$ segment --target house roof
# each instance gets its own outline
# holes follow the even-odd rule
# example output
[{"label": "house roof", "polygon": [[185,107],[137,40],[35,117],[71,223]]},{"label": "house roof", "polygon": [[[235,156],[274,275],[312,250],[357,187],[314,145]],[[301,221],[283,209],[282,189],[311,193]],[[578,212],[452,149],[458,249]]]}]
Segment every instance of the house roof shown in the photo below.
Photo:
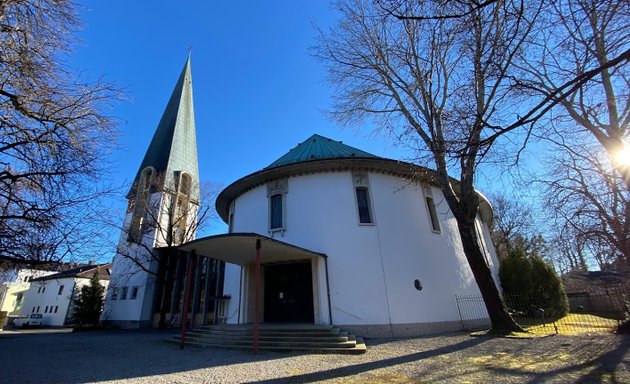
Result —
[{"label": "house roof", "polygon": [[265,168],[266,169],[309,161],[327,159],[352,158],[377,158],[379,157],[342,143],[341,141],[336,141],[314,133],[313,135]]},{"label": "house roof", "polygon": [[101,280],[109,280],[111,273],[112,263],[107,264],[93,265],[85,265],[58,273],[41,277],[30,281],[38,281],[53,280],[67,278],[88,278],[92,277],[95,272],[97,272]]},{"label": "house roof", "polygon": [[199,192],[198,162],[192,84],[191,62],[189,56],[181,73],[141,164],[136,175],[128,196],[134,196],[137,183],[140,179],[143,170],[148,167],[152,167],[159,173],[165,176],[165,185],[173,185],[174,171],[188,172],[192,177],[195,186],[192,198],[198,198]]},{"label": "house roof", "polygon": [[563,275],[562,278],[565,289],[569,292],[584,290],[618,286],[630,283],[630,279],[625,274],[614,271],[572,271]]}]

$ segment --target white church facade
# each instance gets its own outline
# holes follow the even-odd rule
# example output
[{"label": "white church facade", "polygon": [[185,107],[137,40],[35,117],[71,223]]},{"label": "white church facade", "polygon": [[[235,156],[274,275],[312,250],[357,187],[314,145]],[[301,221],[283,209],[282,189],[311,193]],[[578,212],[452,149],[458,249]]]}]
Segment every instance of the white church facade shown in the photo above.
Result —
[{"label": "white church facade", "polygon": [[[262,322],[302,322],[337,325],[362,336],[402,336],[461,329],[461,321],[454,295],[477,295],[479,291],[463,251],[455,221],[435,183],[433,171],[412,164],[378,157],[319,135],[313,135],[267,168],[238,180],[222,191],[217,200],[217,212],[229,224],[230,234],[205,238],[182,245],[182,249],[224,260],[226,264],[224,294],[230,297],[226,313],[227,323],[252,323],[256,308]],[[489,225],[492,214],[490,204],[483,198],[477,224],[487,261],[496,276],[498,264],[490,236]],[[258,306],[255,302],[255,239],[262,239]]]},{"label": "white church facade", "polygon": [[[194,229],[185,237],[176,237],[176,221],[178,187],[144,190],[160,202],[156,217],[165,222],[166,234],[154,229],[139,241],[123,234],[119,251],[115,259],[106,308],[107,322],[124,326],[144,326],[192,317],[194,326],[213,323],[244,324],[252,322],[334,324],[362,336],[403,336],[461,329],[461,319],[454,295],[478,295],[479,291],[463,251],[456,223],[437,185],[433,171],[416,165],[376,156],[320,135],[313,135],[266,168],[237,180],[222,191],[217,199],[216,208],[220,216],[229,226],[229,233],[194,240]],[[130,204],[125,226],[132,229],[148,219],[148,211],[138,211],[144,172],[190,176],[192,184],[198,183],[196,144],[194,139],[194,115],[192,109],[192,87],[189,60],[168,105],[177,105],[177,113],[165,111],[170,128],[161,133],[162,119],[129,196]],[[489,202],[481,195],[481,205],[476,223],[486,260],[497,281],[498,263],[488,228],[493,216]],[[135,249],[146,259],[140,268],[123,255]],[[189,204],[195,204],[195,191],[182,191]],[[194,226],[194,213],[186,217],[185,226]],[[128,291],[137,288],[135,301],[130,303]],[[125,286],[127,290],[125,303],[119,297]],[[178,241],[164,242],[159,239],[169,237]],[[188,285],[190,306],[185,304]],[[145,249],[158,249],[155,255]]]}]

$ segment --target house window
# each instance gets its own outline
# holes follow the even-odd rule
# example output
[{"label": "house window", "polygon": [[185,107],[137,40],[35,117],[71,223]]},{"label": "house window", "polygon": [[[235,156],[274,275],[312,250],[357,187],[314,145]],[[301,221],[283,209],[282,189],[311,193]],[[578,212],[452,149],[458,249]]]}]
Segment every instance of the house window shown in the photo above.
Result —
[{"label": "house window", "polygon": [[352,172],[353,185],[354,185],[359,224],[374,224],[371,207],[371,202],[369,190],[369,185],[368,174],[365,172]]},{"label": "house window", "polygon": [[435,233],[440,233],[441,231],[440,225],[437,213],[435,204],[430,187],[423,187],[423,192],[425,197],[425,201],[432,230]]},{"label": "house window", "polygon": [[62,295],[62,294],[64,290],[64,286],[63,285],[59,287],[58,295]]},{"label": "house window", "polygon": [[55,313],[59,312],[58,311],[58,306],[55,306],[54,314]]},{"label": "house window", "polygon": [[41,293],[43,294],[45,292],[46,288],[45,285],[42,289]]},{"label": "house window", "polygon": [[21,302],[23,298],[23,294],[24,293],[20,292],[18,294],[17,292],[16,301],[16,305],[20,305]]},{"label": "house window", "polygon": [[48,306],[46,306],[45,309],[44,313],[48,313]]},{"label": "house window", "polygon": [[32,312],[33,313],[35,313],[36,309],[36,307],[33,307]]},{"label": "house window", "polygon": [[269,204],[269,232],[284,231],[286,228],[285,218],[286,216],[286,200],[285,196],[288,191],[288,181],[285,179],[281,180],[277,180],[267,185]]},{"label": "house window", "polygon": [[40,294],[41,292],[42,287],[38,287],[38,289],[37,293]]},{"label": "house window", "polygon": [[131,292],[130,299],[134,299],[133,300],[137,299],[138,293],[139,288],[137,286],[133,286]]},{"label": "house window", "polygon": [[120,300],[124,300],[127,299],[128,288],[127,286],[123,286],[121,291]]},{"label": "house window", "polygon": [[40,311],[40,306],[37,306],[37,308],[36,312],[39,313]]},{"label": "house window", "polygon": [[116,287],[112,287],[111,292],[111,299],[113,300],[117,300],[118,298],[118,288]]}]

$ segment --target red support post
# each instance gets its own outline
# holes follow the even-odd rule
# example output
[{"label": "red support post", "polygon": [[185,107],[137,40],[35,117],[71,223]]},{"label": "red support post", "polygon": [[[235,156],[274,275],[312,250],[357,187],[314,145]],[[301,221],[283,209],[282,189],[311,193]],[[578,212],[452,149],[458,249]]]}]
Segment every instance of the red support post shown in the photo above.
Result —
[{"label": "red support post", "polygon": [[194,268],[195,260],[195,252],[194,250],[189,253],[188,268],[186,286],[185,292],[184,305],[182,317],[181,322],[180,345],[180,350],[184,349],[185,344],[185,340],[186,330],[188,318],[188,313],[190,306],[190,299],[192,287],[192,273]]},{"label": "red support post", "polygon": [[258,350],[259,336],[259,301],[260,279],[260,255],[261,243],[260,239],[256,239],[256,245],[255,284],[255,294],[254,313],[253,336],[253,354],[257,355]]}]

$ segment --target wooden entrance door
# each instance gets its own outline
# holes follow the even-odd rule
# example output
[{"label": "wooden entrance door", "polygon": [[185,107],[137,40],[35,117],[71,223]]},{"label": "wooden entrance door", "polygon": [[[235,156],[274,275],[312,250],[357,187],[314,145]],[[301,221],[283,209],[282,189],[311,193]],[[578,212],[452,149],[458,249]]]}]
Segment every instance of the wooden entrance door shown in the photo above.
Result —
[{"label": "wooden entrance door", "polygon": [[314,318],[311,262],[305,262],[270,265],[265,265],[264,314],[264,322],[304,322],[313,323]]}]

